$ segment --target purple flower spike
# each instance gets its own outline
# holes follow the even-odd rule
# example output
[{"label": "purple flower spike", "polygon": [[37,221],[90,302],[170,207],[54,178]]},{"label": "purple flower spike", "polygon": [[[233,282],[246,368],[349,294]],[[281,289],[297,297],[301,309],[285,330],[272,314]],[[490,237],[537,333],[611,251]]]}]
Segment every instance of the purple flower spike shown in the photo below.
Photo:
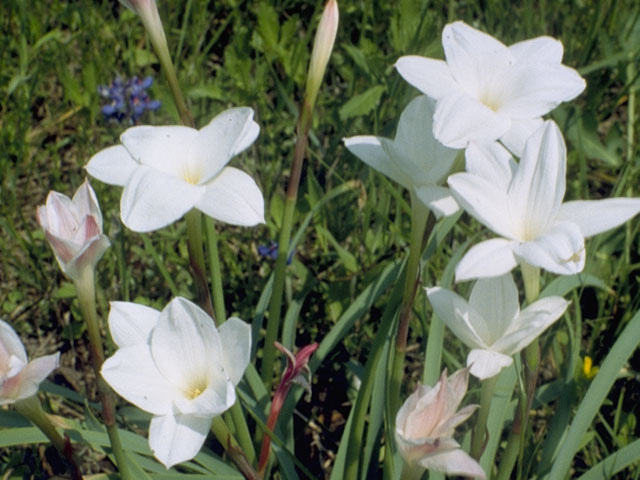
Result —
[{"label": "purple flower spike", "polygon": [[149,76],[142,78],[135,76],[127,80],[118,77],[109,85],[99,85],[98,92],[100,96],[108,100],[108,104],[102,106],[101,110],[104,116],[108,119],[112,119],[120,123],[127,120],[131,124],[137,124],[139,120],[147,109],[154,111],[159,109],[161,105],[160,101],[150,99],[147,90],[153,84],[153,78]]}]

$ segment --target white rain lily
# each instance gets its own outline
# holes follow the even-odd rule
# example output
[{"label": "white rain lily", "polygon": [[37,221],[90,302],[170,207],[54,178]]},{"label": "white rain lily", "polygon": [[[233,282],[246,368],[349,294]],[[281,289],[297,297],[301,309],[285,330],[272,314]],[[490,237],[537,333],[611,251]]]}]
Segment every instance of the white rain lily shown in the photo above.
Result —
[{"label": "white rain lily", "polygon": [[554,122],[547,120],[527,141],[523,155],[518,166],[504,149],[497,144],[480,146],[472,144],[466,152],[466,172],[451,175],[448,180],[451,191],[461,206],[471,215],[501,237],[481,242],[470,249],[456,266],[456,282],[473,278],[498,276],[510,272],[520,261],[560,275],[574,274],[583,271],[585,260],[585,238],[613,228],[625,222],[640,211],[640,198],[616,198],[601,200],[562,202],[565,193],[566,149],[561,133]]},{"label": "white rain lily", "polygon": [[397,413],[395,425],[395,437],[401,454],[408,464],[407,469],[414,470],[419,468],[476,478],[486,478],[485,473],[477,462],[461,449],[459,444],[452,438],[456,426],[468,419],[476,409],[478,405],[468,405],[458,411],[458,407],[467,391],[469,369],[463,369],[456,372],[448,379],[446,369],[434,387],[419,385],[414,393],[409,396]]},{"label": "white rain lily", "polygon": [[138,304],[123,302],[112,302],[109,317],[109,329],[118,349],[114,355],[106,360],[102,368],[102,375],[117,393],[133,404],[153,415],[149,431],[149,445],[154,454],[167,468],[192,458],[199,452],[208,434],[212,418],[221,414],[233,405],[236,399],[234,386],[240,381],[249,362],[251,338],[250,325],[233,316],[217,329],[209,316],[195,304],[177,296],[161,312]]},{"label": "white rain lily", "polygon": [[368,165],[377,170],[406,188],[438,216],[449,216],[459,209],[448,188],[439,186],[448,174],[458,151],[442,146],[432,135],[432,120],[436,103],[425,96],[419,96],[410,102],[401,115],[395,140],[373,136],[357,136],[344,139],[345,145],[350,151]]},{"label": "white rain lily", "polygon": [[54,369],[58,367],[60,352],[34,359],[29,363],[25,349],[19,337],[10,325],[4,321],[0,319],[0,405],[8,404],[31,397],[37,393],[39,386]]},{"label": "white rain lily", "polygon": [[474,285],[468,302],[454,292],[438,287],[426,288],[429,300],[438,316],[462,342],[472,349],[467,358],[467,365],[473,375],[480,379],[491,378],[513,363],[512,356],[526,347],[565,312],[569,302],[561,297],[545,297],[520,310],[517,288],[510,273],[496,278],[480,279]]},{"label": "white rain lily", "polygon": [[264,199],[254,180],[247,174],[238,169],[225,166],[233,157],[250,146],[259,134],[259,127],[253,120],[253,109],[241,107],[227,110],[219,114],[206,126],[199,130],[183,126],[138,126],[127,129],[120,137],[122,144],[104,149],[92,157],[86,167],[90,175],[108,184],[124,186],[121,202],[121,217],[124,224],[134,231],[145,232],[159,229],[172,223],[194,208],[218,220],[235,225],[252,226],[264,222]]},{"label": "white rain lily", "polygon": [[508,47],[496,39],[458,20],[443,29],[442,40],[446,61],[416,56],[401,56],[395,66],[404,79],[419,90],[438,101],[434,119],[434,133],[436,138],[448,147],[465,148],[469,141],[489,141],[500,140],[519,157],[527,138],[542,122],[542,117],[562,102],[571,100],[580,94],[586,86],[584,79],[573,69],[562,65],[563,47],[560,41],[544,36],[516,43]]},{"label": "white rain lily", "polygon": [[106,250],[111,245],[109,239],[102,233],[103,223],[102,216],[95,193],[86,179],[71,199],[65,195],[54,191],[48,193],[46,204],[37,207],[37,219],[44,232],[49,243],[63,272],[74,281],[78,281],[84,271],[88,268],[93,269]]}]

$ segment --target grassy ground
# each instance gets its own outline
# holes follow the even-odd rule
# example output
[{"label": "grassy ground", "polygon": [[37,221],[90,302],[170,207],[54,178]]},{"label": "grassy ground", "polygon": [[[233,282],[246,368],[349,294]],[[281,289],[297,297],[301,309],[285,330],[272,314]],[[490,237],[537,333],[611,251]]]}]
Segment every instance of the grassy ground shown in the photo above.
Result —
[{"label": "grassy ground", "polygon": [[[321,339],[355,298],[393,260],[406,254],[409,229],[408,201],[401,189],[359,162],[344,149],[341,138],[359,134],[393,135],[399,112],[416,93],[391,66],[404,53],[442,57],[440,34],[444,24],[459,18],[509,43],[544,34],[561,39],[565,48],[564,62],[578,69],[587,79],[587,90],[580,98],[552,114],[565,134],[570,149],[567,199],[639,195],[640,159],[636,146],[639,125],[632,118],[640,68],[640,6],[632,0],[535,2],[485,1],[375,1],[343,2],[337,44],[318,103],[297,216],[298,225],[329,191],[346,189],[317,211],[296,250],[287,291],[289,305],[300,306],[296,344]],[[83,167],[94,152],[113,144],[128,125],[104,120],[97,85],[110,83],[116,76],[155,76],[151,96],[162,101],[161,109],[145,116],[142,123],[171,124],[180,122],[138,18],[114,2],[88,0],[27,2],[8,0],[0,4],[0,316],[22,333],[32,356],[62,349],[65,367],[54,380],[83,394],[86,388],[83,327],[71,284],[63,278],[35,220],[35,206],[43,203],[50,188],[71,195],[86,176]],[[252,148],[234,162],[254,177],[265,194],[268,224],[251,230],[222,226],[221,243],[227,309],[247,320],[254,318],[256,304],[274,263],[258,256],[257,247],[276,239],[282,208],[282,195],[292,155],[297,106],[303,88],[311,38],[310,19],[316,18],[323,2],[307,0],[247,1],[235,0],[158,2],[172,53],[191,112],[199,127],[229,106],[249,105],[256,111],[262,134]],[[635,220],[626,226],[588,241],[587,273],[597,275],[609,289],[589,287],[572,292],[572,318],[543,337],[549,353],[544,379],[575,374],[578,399],[588,383],[568,346],[575,334],[578,358],[591,357],[597,366],[639,305],[639,222]],[[193,286],[189,272],[182,223],[144,237],[123,228],[118,217],[119,190],[93,181],[105,218],[105,229],[113,244],[99,265],[99,304],[104,314],[109,300],[133,300],[162,308],[175,293],[192,298]],[[316,476],[329,473],[351,399],[349,388],[365,361],[385,300],[384,295],[367,315],[358,321],[318,373],[312,404],[301,404],[302,414],[313,421],[296,453]],[[591,440],[573,464],[581,472],[638,436],[640,355],[634,355],[589,433]],[[425,273],[426,285],[439,280],[453,250],[481,229],[465,215]],[[42,472],[33,451],[0,451],[0,476],[32,457],[20,472]],[[422,301],[413,330],[413,343],[425,345],[429,308]],[[535,427],[543,436],[553,412],[554,402],[536,407]],[[447,338],[446,364],[457,367],[465,350],[452,336]],[[423,347],[412,354],[412,372],[420,376]],[[82,408],[59,404],[62,414],[70,409],[82,418]],[[639,478],[638,467],[619,478]]]}]

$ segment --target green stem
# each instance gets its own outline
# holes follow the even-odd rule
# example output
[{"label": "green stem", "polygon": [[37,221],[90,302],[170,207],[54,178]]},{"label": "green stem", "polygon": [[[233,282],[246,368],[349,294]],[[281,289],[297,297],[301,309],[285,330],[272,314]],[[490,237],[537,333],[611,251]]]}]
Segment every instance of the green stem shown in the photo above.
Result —
[{"label": "green stem", "polygon": [[144,234],[139,237],[142,239],[146,253],[148,253],[153,259],[158,269],[168,286],[171,292],[174,297],[180,295],[176,285],[168,271],[165,265],[165,262],[160,257],[151,240]]},{"label": "green stem", "polygon": [[92,364],[96,378],[97,387],[102,407],[102,418],[108,434],[115,459],[122,479],[127,480],[134,480],[133,476],[120,440],[116,424],[114,400],[111,390],[101,375],[101,370],[104,359],[104,353],[95,300],[95,281],[93,268],[88,267],[84,270],[75,282],[76,289],[80,307],[86,323],[90,346]]},{"label": "green stem", "polygon": [[260,480],[260,477],[249,462],[245,454],[220,415],[213,418],[211,426],[211,430],[214,434],[229,456],[238,469],[247,480]]},{"label": "green stem", "polygon": [[190,265],[197,292],[198,302],[203,309],[213,318],[217,326],[220,321],[215,316],[211,300],[206,271],[203,247],[202,230],[202,219],[201,212],[195,209],[191,209],[185,216],[187,228],[188,246],[190,261]]},{"label": "green stem", "polygon": [[511,474],[520,450],[520,434],[512,431],[508,438],[506,450],[504,452],[502,457],[497,475],[494,480],[508,480],[511,478]]},{"label": "green stem", "polygon": [[480,407],[472,437],[471,448],[471,456],[477,460],[479,460],[484,450],[484,446],[486,445],[486,429],[490,408],[498,377],[498,375],[486,379],[482,382]]},{"label": "green stem", "polygon": [[215,315],[219,326],[226,321],[226,313],[224,299],[221,270],[218,247],[218,235],[214,224],[214,220],[209,216],[205,216],[205,227],[206,231],[209,265],[211,280],[211,292],[213,299],[213,304]]},{"label": "green stem", "polygon": [[312,116],[311,105],[305,100],[297,126],[297,141],[295,147],[290,179],[286,195],[284,211],[278,245],[278,254],[275,267],[273,289],[271,294],[263,354],[261,377],[267,391],[271,391],[273,379],[276,350],[273,342],[277,339],[280,324],[287,260],[289,254],[290,242],[296,203],[302,168]]},{"label": "green stem", "polygon": [[410,463],[406,461],[403,467],[401,476],[401,480],[420,480],[424,474],[425,468],[414,462]]}]

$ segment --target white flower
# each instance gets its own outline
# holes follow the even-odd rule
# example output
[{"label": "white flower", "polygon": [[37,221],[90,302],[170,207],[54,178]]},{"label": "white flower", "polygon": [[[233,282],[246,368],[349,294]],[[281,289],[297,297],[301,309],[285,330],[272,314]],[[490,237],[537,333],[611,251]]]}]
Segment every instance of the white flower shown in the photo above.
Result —
[{"label": "white flower", "polygon": [[254,180],[247,174],[235,168],[225,166],[233,157],[250,146],[259,134],[259,127],[253,120],[253,109],[241,107],[227,110],[219,114],[206,126],[200,130],[182,126],[138,126],[127,129],[121,136],[122,145],[106,148],[93,156],[86,167],[89,174],[103,182],[124,187],[121,202],[121,217],[124,224],[134,231],[145,232],[159,229],[177,220],[193,208],[218,220],[235,225],[252,226],[264,221],[264,199]]},{"label": "white flower", "polygon": [[561,297],[546,297],[537,301],[520,311],[517,288],[510,273],[499,277],[477,280],[473,288],[468,302],[455,293],[439,287],[427,288],[427,294],[435,312],[459,339],[472,349],[467,358],[467,364],[472,374],[480,379],[484,379],[495,376],[504,368],[512,364],[512,356],[527,346],[563,314],[569,303]]},{"label": "white flower", "polygon": [[37,358],[29,362],[25,349],[19,337],[9,324],[0,319],[0,405],[8,404],[31,397],[37,393],[40,384],[59,364],[60,352]]},{"label": "white flower", "polygon": [[101,213],[96,196],[88,181],[84,181],[72,199],[55,191],[50,191],[47,198],[46,205],[42,205],[37,208],[37,218],[40,225],[43,229],[63,272],[74,281],[78,280],[85,267],[93,269],[106,250],[110,245],[109,239],[102,233],[103,222]]},{"label": "white flower", "polygon": [[547,121],[528,139],[519,166],[515,163],[508,153],[496,143],[490,146],[470,145],[466,152],[467,172],[452,174],[447,181],[459,204],[471,215],[501,237],[481,242],[470,249],[458,264],[456,270],[456,281],[482,277],[494,277],[508,272],[521,261],[561,275],[574,274],[583,270],[585,261],[584,239],[622,224],[640,211],[640,198],[615,198],[602,200],[562,202],[565,192],[566,150],[563,138],[555,123]]},{"label": "white flower", "polygon": [[345,145],[350,151],[364,162],[406,188],[439,216],[446,216],[455,213],[459,208],[447,187],[438,186],[448,174],[455,159],[457,151],[444,146],[434,139],[432,132],[432,121],[435,105],[434,101],[425,96],[419,96],[410,102],[401,115],[395,140],[373,136],[357,136],[344,139]]},{"label": "white flower", "polygon": [[154,454],[167,468],[195,457],[205,441],[213,417],[221,414],[233,405],[236,399],[234,386],[238,384],[249,362],[251,334],[249,325],[235,317],[229,319],[217,330],[212,319],[201,309],[186,299],[179,297],[174,299],[160,312],[145,306],[124,302],[112,302],[109,317],[109,325],[112,337],[119,348],[114,355],[106,360],[102,368],[102,375],[117,393],[133,404],[153,415],[149,432],[149,443]]},{"label": "white flower", "polygon": [[463,369],[456,372],[448,379],[446,369],[434,387],[419,385],[414,393],[409,396],[397,413],[395,427],[395,434],[400,452],[409,464],[417,464],[426,469],[443,472],[453,475],[460,475],[485,479],[485,473],[477,462],[461,449],[459,444],[452,438],[455,427],[466,420],[476,409],[478,405],[469,405],[457,411],[459,405],[467,391],[469,369]]},{"label": "white flower", "polygon": [[519,157],[526,139],[542,122],[541,117],[556,107],[559,103],[573,99],[585,89],[585,82],[575,70],[562,65],[563,48],[561,42],[549,37],[540,37],[520,42],[507,47],[496,39],[467,25],[463,22],[457,21],[444,27],[442,38],[446,61],[416,56],[402,56],[396,63],[397,71],[413,86],[438,101],[434,119],[434,136],[445,145],[456,148],[465,148],[470,140],[493,141],[499,139]]}]

